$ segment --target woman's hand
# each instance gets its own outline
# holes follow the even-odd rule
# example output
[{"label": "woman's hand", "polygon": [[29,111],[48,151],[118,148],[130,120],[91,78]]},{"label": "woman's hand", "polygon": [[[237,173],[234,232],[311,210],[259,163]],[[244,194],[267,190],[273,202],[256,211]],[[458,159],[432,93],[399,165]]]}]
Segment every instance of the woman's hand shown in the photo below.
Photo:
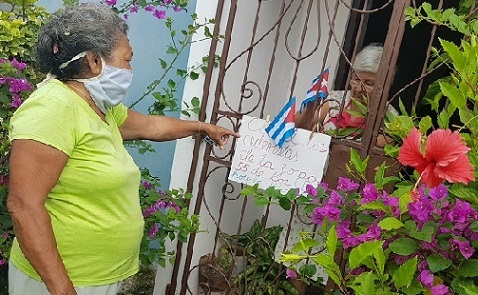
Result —
[{"label": "woman's hand", "polygon": [[205,125],[199,128],[200,132],[203,133],[207,134],[208,137],[214,141],[214,143],[222,149],[226,145],[228,141],[230,136],[235,136],[233,137],[239,138],[240,136],[239,134],[233,131],[223,127],[211,124],[200,122],[198,123],[201,125]]}]

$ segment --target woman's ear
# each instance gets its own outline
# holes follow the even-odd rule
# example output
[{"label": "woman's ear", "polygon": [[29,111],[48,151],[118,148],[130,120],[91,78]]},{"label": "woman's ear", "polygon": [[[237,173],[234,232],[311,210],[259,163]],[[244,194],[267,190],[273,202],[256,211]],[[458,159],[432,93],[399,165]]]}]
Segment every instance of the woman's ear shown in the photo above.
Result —
[{"label": "woman's ear", "polygon": [[91,72],[93,77],[96,76],[97,76],[101,73],[102,69],[103,66],[101,56],[100,58],[99,54],[89,51],[87,51],[86,56],[87,61],[89,66],[90,72]]}]

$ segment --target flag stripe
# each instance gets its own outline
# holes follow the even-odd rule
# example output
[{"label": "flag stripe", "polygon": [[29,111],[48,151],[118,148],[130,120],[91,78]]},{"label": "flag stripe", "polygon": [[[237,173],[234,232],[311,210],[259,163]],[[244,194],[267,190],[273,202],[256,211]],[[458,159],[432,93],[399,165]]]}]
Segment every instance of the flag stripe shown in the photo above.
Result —
[{"label": "flag stripe", "polygon": [[312,84],[310,88],[306,93],[306,95],[305,99],[301,102],[300,109],[300,114],[304,110],[307,105],[307,104],[311,103],[315,101],[319,98],[323,100],[324,99],[328,96],[328,85],[329,69],[327,68],[319,75],[312,81]]},{"label": "flag stripe", "polygon": [[295,132],[295,109],[296,97],[291,98],[265,130],[281,149],[286,140],[292,136]]}]

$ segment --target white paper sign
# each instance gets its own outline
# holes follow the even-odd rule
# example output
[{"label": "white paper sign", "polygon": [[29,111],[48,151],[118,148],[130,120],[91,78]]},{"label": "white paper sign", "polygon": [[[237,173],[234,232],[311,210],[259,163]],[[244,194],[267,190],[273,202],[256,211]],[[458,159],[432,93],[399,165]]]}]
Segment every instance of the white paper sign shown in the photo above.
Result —
[{"label": "white paper sign", "polygon": [[311,131],[297,128],[295,135],[280,148],[276,144],[265,131],[267,122],[262,119],[247,116],[243,116],[239,132],[241,136],[237,141],[235,152],[229,176],[229,180],[249,185],[259,183],[259,187],[263,189],[273,186],[285,192],[293,188],[299,188],[302,193],[308,184],[315,186],[321,182],[328,159],[331,137],[321,133],[314,133],[310,140]]}]

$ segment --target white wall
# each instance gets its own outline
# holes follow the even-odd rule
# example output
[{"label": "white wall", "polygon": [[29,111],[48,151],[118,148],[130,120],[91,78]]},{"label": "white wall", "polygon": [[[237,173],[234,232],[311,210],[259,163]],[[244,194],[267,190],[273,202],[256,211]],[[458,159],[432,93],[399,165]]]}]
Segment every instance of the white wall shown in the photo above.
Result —
[{"label": "white wall", "polygon": [[[324,4],[329,3],[330,15],[334,14],[335,0],[313,1],[312,13],[307,24],[307,32],[302,50],[303,55],[309,54],[318,43],[318,48],[310,57],[299,63],[292,58],[298,54],[308,0],[299,11],[300,0],[288,0],[292,5],[281,24],[279,41],[273,71],[269,81],[269,90],[267,94],[264,114],[274,116],[292,95],[296,95],[299,102],[303,99],[312,79],[316,77],[323,66],[330,67],[330,86],[338,65],[339,50],[333,38],[324,64],[324,54],[329,34],[329,26]],[[228,104],[235,112],[239,106],[241,86],[244,80],[256,82],[263,92],[267,81],[276,31],[274,30],[255,47],[250,61],[247,76],[244,75],[248,54],[244,55],[235,62],[222,78],[224,82],[224,101],[221,97],[220,109],[229,110]],[[237,56],[250,45],[256,10],[260,0],[240,0],[232,34],[232,39],[228,62]],[[186,187],[191,162],[194,142],[190,137],[177,142],[171,177],[170,187]],[[215,234],[215,223],[203,204],[201,211],[201,229],[210,231],[198,234],[194,245],[193,266],[197,264],[200,256],[212,251]],[[211,215],[217,218],[225,177],[224,168],[211,174],[206,184],[204,201],[208,204]],[[262,1],[260,20],[255,40],[259,39],[277,22],[280,12],[282,1]],[[226,201],[221,224],[221,230],[231,234],[236,234],[244,199],[240,198],[236,201]],[[262,216],[264,208],[259,208],[249,202],[245,208],[246,215],[242,224],[242,231],[249,229],[254,220]],[[214,18],[217,0],[198,1],[196,11],[200,19],[205,17]],[[349,11],[342,5],[339,9],[335,27],[335,32],[340,46]],[[203,79],[188,81],[184,91],[184,99],[188,100],[193,96],[201,97],[203,84]],[[208,44],[198,43],[191,47],[189,65],[195,64],[204,56],[208,54],[209,48]],[[254,95],[241,104],[242,112],[254,116],[260,116],[260,109],[250,112],[259,101],[257,90],[254,86]],[[170,282],[171,274],[168,270],[158,269],[155,294],[164,294],[164,287]],[[210,93],[207,115],[209,122],[218,77],[214,77]],[[285,214],[278,210],[269,218],[269,223],[283,224]],[[197,292],[197,268],[189,278],[189,285],[193,292]],[[203,153],[201,152],[200,161],[196,175],[195,190],[198,186]],[[222,28],[224,32],[229,7],[225,7]],[[318,18],[316,5],[320,5],[320,39],[318,32]],[[241,186],[235,185],[236,191],[228,196],[237,196]],[[219,124],[230,127],[226,120],[220,120]],[[296,85],[292,87],[292,78],[297,75]],[[226,153],[215,150],[220,157]],[[217,54],[221,55],[222,48],[218,48]],[[286,47],[290,48],[291,54],[288,53]],[[297,17],[292,21],[298,9]],[[209,170],[214,167],[211,163]],[[178,278],[179,284],[182,278]]]}]

